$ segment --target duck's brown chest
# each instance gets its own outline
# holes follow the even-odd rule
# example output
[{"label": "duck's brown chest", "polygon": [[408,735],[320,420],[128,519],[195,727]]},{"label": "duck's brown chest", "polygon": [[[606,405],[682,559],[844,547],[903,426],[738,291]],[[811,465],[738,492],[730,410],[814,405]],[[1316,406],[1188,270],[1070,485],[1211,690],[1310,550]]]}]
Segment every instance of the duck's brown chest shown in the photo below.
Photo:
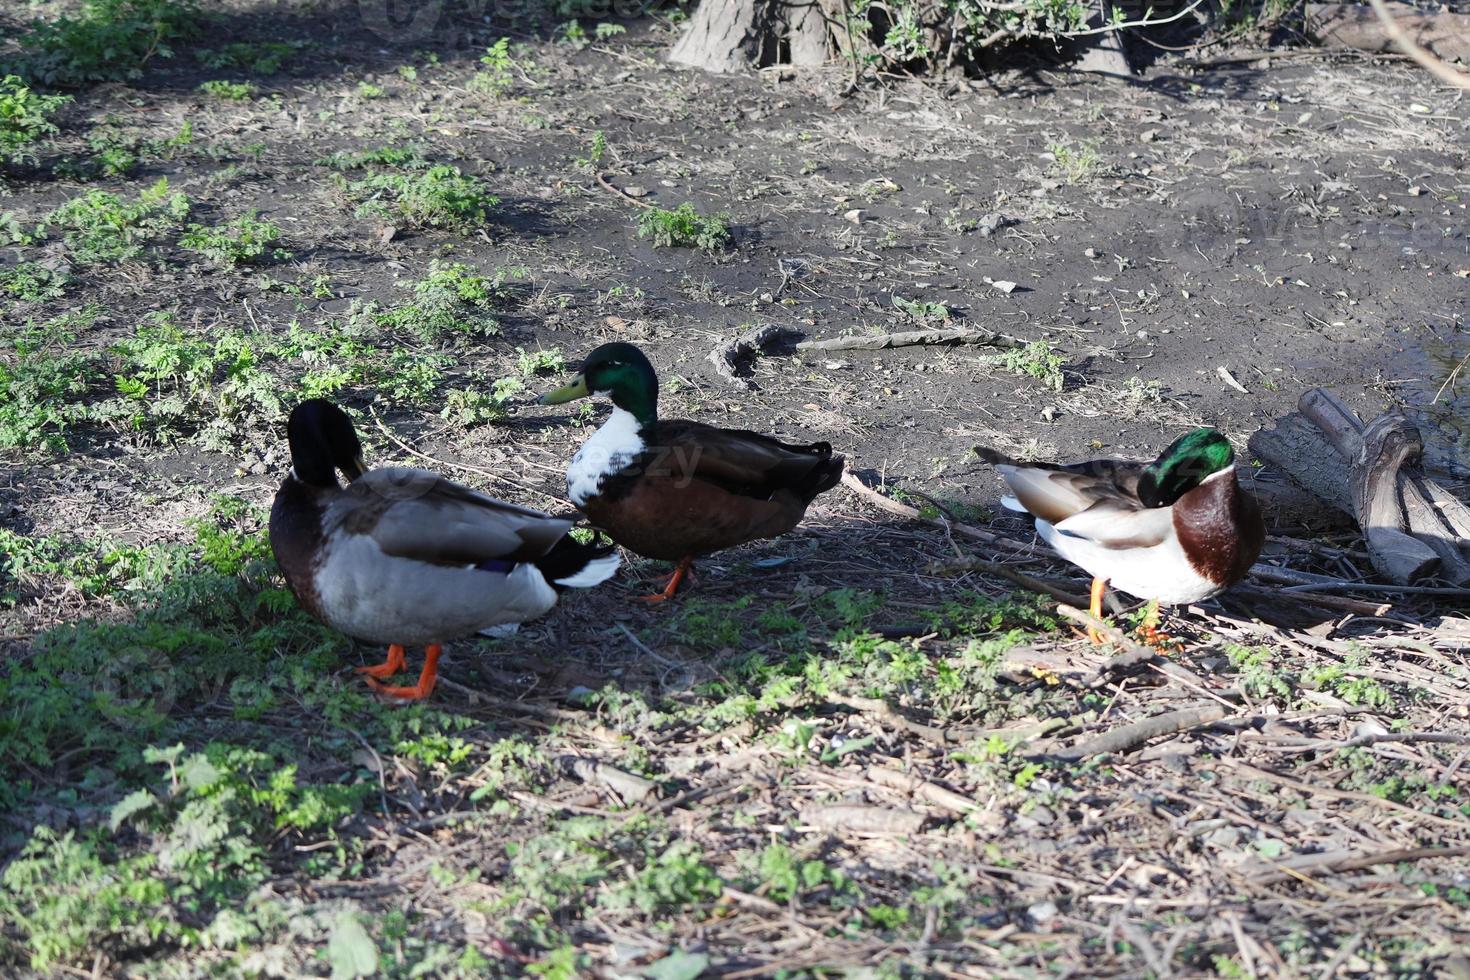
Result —
[{"label": "duck's brown chest", "polygon": [[1223,588],[1233,585],[1244,577],[1259,555],[1264,543],[1265,529],[1260,509],[1253,498],[1241,488],[1233,472],[1223,478],[1211,480],[1185,494],[1173,507],[1173,523],[1182,551],[1200,574]]},{"label": "duck's brown chest", "polygon": [[288,478],[276,495],[270,515],[269,534],[273,553],[287,583],[300,604],[314,617],[324,621],[320,595],[315,580],[325,541],[322,525],[324,510],[315,493],[294,478]]}]

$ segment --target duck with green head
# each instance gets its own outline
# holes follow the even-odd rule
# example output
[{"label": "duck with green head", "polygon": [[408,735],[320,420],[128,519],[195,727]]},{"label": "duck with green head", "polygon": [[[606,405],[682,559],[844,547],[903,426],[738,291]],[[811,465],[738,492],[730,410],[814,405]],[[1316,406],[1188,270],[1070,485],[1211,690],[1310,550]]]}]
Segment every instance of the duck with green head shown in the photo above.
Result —
[{"label": "duck with green head", "polygon": [[1144,632],[1153,635],[1158,603],[1183,604],[1206,599],[1241,581],[1258,556],[1266,534],[1259,506],[1238,484],[1230,442],[1214,428],[1198,428],[1179,438],[1150,463],[1102,459],[1068,465],[1021,463],[985,447],[975,447],[982,460],[994,464],[1013,494],[1001,501],[1008,508],[1033,514],[1039,534],[1061,555],[1093,576],[1091,613],[1099,617],[1106,584],[1151,602]]},{"label": "duck with green head", "polygon": [[657,414],[658,380],[651,363],[635,345],[611,342],[592,351],[571,383],[538,399],[541,404],[559,404],[594,395],[611,398],[613,414],[575,454],[567,471],[569,497],[595,527],[635,554],[678,563],[664,590],[645,599],[658,602],[673,597],[696,557],[755,540],[779,536],[795,527],[814,498],[840,481],[844,463],[827,442],[793,446],[751,431],[719,428],[693,421],[660,419]]}]

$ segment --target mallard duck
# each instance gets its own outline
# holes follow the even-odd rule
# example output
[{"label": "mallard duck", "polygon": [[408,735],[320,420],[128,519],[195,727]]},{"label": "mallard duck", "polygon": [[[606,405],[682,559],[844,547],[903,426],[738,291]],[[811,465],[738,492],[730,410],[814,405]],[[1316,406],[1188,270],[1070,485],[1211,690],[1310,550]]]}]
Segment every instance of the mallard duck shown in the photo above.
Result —
[{"label": "mallard duck", "polygon": [[[390,646],[384,663],[358,669],[379,692],[402,699],[425,699],[434,688],[441,641],[533,619],[552,609],[562,589],[594,586],[612,576],[621,562],[612,549],[578,543],[567,535],[574,522],[496,500],[422,470],[393,467],[365,470],[359,441],[348,415],[328,401],[313,399],[300,403],[289,415],[288,438],[293,466],[274,499],[269,526],[272,549],[292,591],[311,616],[352,637]],[[404,647],[425,644],[425,662],[417,684],[394,688],[377,683],[405,669]],[[337,480],[339,468],[350,481],[344,488]]]},{"label": "mallard duck", "polygon": [[692,421],[657,418],[658,381],[652,365],[636,346],[611,342],[592,351],[571,383],[538,399],[541,404],[554,405],[598,394],[612,399],[613,414],[574,455],[567,471],[569,497],[591,523],[627,549],[645,557],[678,562],[662,591],[643,599],[656,603],[673,597],[697,557],[754,540],[775,537],[796,527],[813,499],[839,482],[845,461],[825,442],[793,446],[754,432],[719,428]]},{"label": "mallard duck", "polygon": [[[994,464],[1014,496],[1002,498],[1006,507],[1034,515],[1039,533],[1058,553],[1093,576],[1090,612],[1099,618],[1106,584],[1150,602],[1143,629],[1146,636],[1157,639],[1157,605],[1189,603],[1209,598],[1244,578],[1262,548],[1265,530],[1259,506],[1238,484],[1230,442],[1214,428],[1198,428],[1180,437],[1151,463],[1104,459],[1068,465],[1021,463],[985,447],[974,447],[981,460]],[[1088,630],[1094,641],[1102,639],[1094,630]]]}]

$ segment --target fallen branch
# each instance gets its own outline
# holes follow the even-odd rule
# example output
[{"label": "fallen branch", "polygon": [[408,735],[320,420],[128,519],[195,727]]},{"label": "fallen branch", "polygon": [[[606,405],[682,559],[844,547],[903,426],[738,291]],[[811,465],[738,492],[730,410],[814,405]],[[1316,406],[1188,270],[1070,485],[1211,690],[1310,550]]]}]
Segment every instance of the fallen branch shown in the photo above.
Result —
[{"label": "fallen branch", "polygon": [[978,558],[973,557],[953,562],[932,562],[926,570],[929,574],[936,575],[959,574],[972,571],[982,571],[1003,577],[1034,592],[1047,595],[1060,602],[1075,606],[1083,604],[1087,601],[1086,597],[1066,591],[1045,581],[1020,572],[1005,565]]},{"label": "fallen branch", "polygon": [[846,707],[860,714],[874,714],[898,728],[942,745],[961,742],[961,738],[943,729],[916,722],[908,718],[884,700],[854,697],[828,696],[826,700],[833,704]]},{"label": "fallen branch", "polygon": [[871,781],[886,788],[904,792],[923,801],[958,814],[967,814],[984,809],[977,803],[968,797],[939,785],[893,769],[875,767],[868,770],[866,774]]},{"label": "fallen branch", "polygon": [[1077,761],[1108,753],[1126,752],[1156,737],[1173,734],[1211,724],[1225,718],[1229,712],[1220,705],[1213,704],[1170,712],[1117,728],[1080,745],[1053,753],[1053,757],[1066,761]]},{"label": "fallen branch", "polygon": [[728,383],[753,390],[757,387],[753,382],[737,373],[745,363],[749,362],[769,348],[799,334],[795,331],[771,324],[750,328],[736,337],[717,346],[706,357],[713,364],[717,374]]},{"label": "fallen branch", "polygon": [[890,498],[863,483],[852,470],[848,469],[841,478],[842,484],[880,509],[929,526],[946,527],[954,534],[1007,548],[1016,552],[1025,552],[1029,550],[1027,546],[1013,539],[965,524],[951,521],[943,522],[923,516],[917,509]]},{"label": "fallen branch", "polygon": [[1245,869],[1251,883],[1259,885],[1285,880],[1302,880],[1305,871],[1318,870],[1329,873],[1360,870],[1379,865],[1422,860],[1433,858],[1450,858],[1470,855],[1470,847],[1430,847],[1407,849],[1398,849],[1371,854],[1340,851],[1298,856],[1283,861],[1265,862],[1267,867]]},{"label": "fallen branch", "polygon": [[907,835],[918,833],[926,821],[926,815],[914,811],[863,805],[840,804],[808,807],[800,811],[800,819],[811,829],[828,832]]},{"label": "fallen branch", "polygon": [[653,209],[657,206],[630,196],[623,191],[606,181],[606,172],[598,172],[595,176],[596,181],[599,186],[615,195],[626,203],[645,209]]},{"label": "fallen branch", "polygon": [[1004,336],[982,328],[972,327],[898,332],[869,337],[851,336],[818,341],[805,341],[797,345],[797,350],[876,350],[918,345],[961,344],[971,344],[1018,348],[1026,346],[1025,342]]},{"label": "fallen branch", "polygon": [[613,790],[625,804],[642,802],[656,793],[658,785],[652,781],[590,758],[575,756],[562,756],[557,760],[563,771],[585,782],[598,782]]}]

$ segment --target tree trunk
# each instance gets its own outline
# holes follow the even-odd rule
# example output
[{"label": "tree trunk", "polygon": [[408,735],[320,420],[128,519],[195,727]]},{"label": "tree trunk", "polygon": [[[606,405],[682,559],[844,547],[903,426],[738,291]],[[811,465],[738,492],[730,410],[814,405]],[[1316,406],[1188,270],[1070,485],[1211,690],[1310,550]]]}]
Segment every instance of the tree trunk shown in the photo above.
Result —
[{"label": "tree trunk", "polygon": [[828,60],[830,47],[828,23],[819,0],[702,0],[692,16],[689,27],[670,52],[669,61],[719,73],[732,73],[775,64],[789,64],[807,67],[820,66]]}]

